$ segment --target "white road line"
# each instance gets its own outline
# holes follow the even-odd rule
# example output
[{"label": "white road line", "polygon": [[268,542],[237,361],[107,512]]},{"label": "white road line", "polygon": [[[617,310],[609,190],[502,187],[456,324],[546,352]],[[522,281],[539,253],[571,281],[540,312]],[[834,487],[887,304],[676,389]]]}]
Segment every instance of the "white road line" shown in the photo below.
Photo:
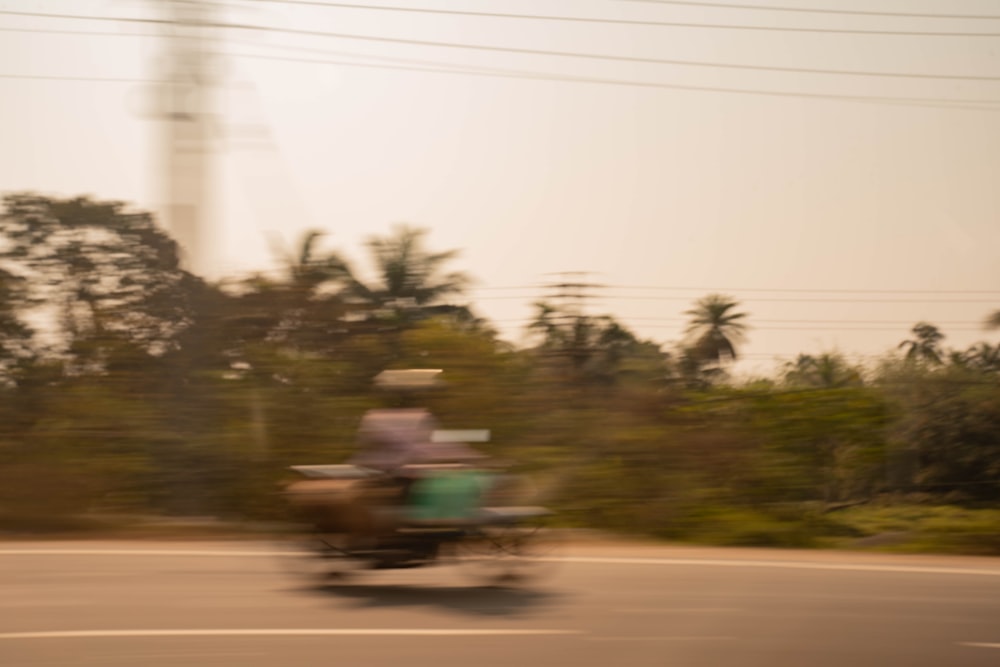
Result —
[{"label": "white road line", "polygon": [[677,565],[795,569],[818,570],[942,574],[959,574],[993,576],[1000,576],[1000,569],[930,566],[884,565],[865,563],[838,563],[795,561],[743,560],[678,558],[586,557],[567,557],[551,560],[568,563],[591,564],[669,565]]},{"label": "white road line", "polygon": [[959,645],[964,646],[982,648],[989,648],[1000,649],[1000,643],[986,643],[964,642],[959,642]]},{"label": "white road line", "polygon": [[745,610],[740,608],[726,607],[656,607],[640,608],[619,608],[612,610],[617,613],[630,614],[646,614],[693,613],[733,613],[744,612]]},{"label": "white road line", "polygon": [[596,636],[584,638],[589,641],[661,641],[665,642],[684,641],[725,641],[737,639],[732,636],[609,636],[605,637]]},{"label": "white road line", "polygon": [[16,548],[12,549],[0,549],[0,556],[7,555],[15,556],[22,555],[78,555],[85,556],[89,555],[100,556],[174,556],[197,557],[248,557],[257,558],[295,555],[299,552],[287,551],[255,551],[219,550],[161,549],[98,549],[76,548],[65,549],[51,548]]},{"label": "white road line", "polygon": [[258,637],[271,636],[424,636],[431,637],[454,636],[462,637],[491,636],[570,635],[581,634],[580,630],[540,629],[513,629],[385,628],[278,628],[256,629],[158,629],[54,631],[0,633],[0,640],[8,639],[112,638],[151,637],[254,636]]},{"label": "white road line", "polygon": [[[636,557],[570,557],[534,559],[539,561],[584,564],[619,564],[628,565],[741,567],[841,571],[971,575],[1000,577],[1000,567],[993,569],[982,568],[911,565],[885,565],[870,563],[843,563],[773,560],[708,559],[664,557],[660,558]],[[162,556],[185,557],[266,558],[295,555],[296,552],[282,551],[246,550],[133,549],[38,548],[0,549],[0,556],[30,555],[35,556],[51,555],[84,556]]]}]

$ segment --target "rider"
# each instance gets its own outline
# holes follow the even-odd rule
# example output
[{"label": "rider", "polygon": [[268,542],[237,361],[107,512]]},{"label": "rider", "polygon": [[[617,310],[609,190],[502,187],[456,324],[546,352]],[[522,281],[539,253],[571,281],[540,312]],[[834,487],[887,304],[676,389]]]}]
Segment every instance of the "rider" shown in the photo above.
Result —
[{"label": "rider", "polygon": [[377,503],[406,508],[415,519],[455,518],[459,506],[471,504],[475,480],[466,468],[469,464],[484,459],[483,455],[464,444],[437,442],[434,436],[438,423],[428,409],[409,407],[413,393],[441,386],[439,370],[421,370],[386,370],[375,379],[378,387],[393,391],[395,407],[369,410],[362,419],[359,429],[360,452],[351,459],[350,464],[386,473],[390,490],[387,497],[372,499]]}]

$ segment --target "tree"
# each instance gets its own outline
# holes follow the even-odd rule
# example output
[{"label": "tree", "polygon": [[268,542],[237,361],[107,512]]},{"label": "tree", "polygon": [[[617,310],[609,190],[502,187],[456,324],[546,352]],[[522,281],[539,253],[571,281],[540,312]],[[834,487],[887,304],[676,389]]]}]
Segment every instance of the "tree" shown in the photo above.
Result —
[{"label": "tree", "polygon": [[[17,352],[30,360],[6,388],[4,399],[16,419],[4,418],[0,436],[12,444],[3,451],[7,462],[66,470],[80,489],[71,508],[84,511],[90,503],[115,503],[115,495],[171,498],[176,507],[212,487],[210,480],[232,468],[208,435],[216,416],[216,397],[209,385],[213,372],[226,363],[206,322],[215,311],[217,291],[180,267],[177,244],[156,225],[152,214],[128,208],[124,203],[80,197],[65,199],[25,193],[5,196],[0,214],[0,318],[4,345],[20,338],[29,349]],[[36,326],[31,338],[26,323]]]},{"label": "tree", "polygon": [[940,494],[952,492],[967,497],[994,501],[1000,497],[1000,386],[993,382],[980,382],[960,369],[937,369],[909,382],[901,398],[902,416],[896,424],[896,438],[907,445],[914,460],[910,481],[922,490]]},{"label": "tree", "polygon": [[919,361],[939,365],[942,361],[942,354],[940,343],[945,337],[934,325],[924,322],[918,322],[911,330],[915,339],[902,341],[899,345],[899,349],[906,349],[906,358],[911,361]]},{"label": "tree", "polygon": [[995,373],[1000,372],[1000,344],[992,345],[986,342],[981,342],[971,346],[963,352],[953,352],[953,364],[976,371],[984,373]]},{"label": "tree", "polygon": [[742,320],[747,317],[746,313],[734,311],[739,307],[739,303],[728,296],[717,294],[710,294],[698,300],[693,308],[683,313],[691,318],[685,333],[691,341],[689,348],[690,355],[702,362],[711,362],[720,364],[737,359],[736,345],[744,340],[747,327]]},{"label": "tree", "polygon": [[234,316],[239,327],[233,333],[246,343],[267,341],[293,347],[305,351],[327,351],[345,332],[348,306],[338,292],[349,278],[346,262],[336,251],[321,252],[317,249],[324,232],[309,229],[302,237],[296,249],[291,252],[275,244],[275,250],[283,266],[283,275],[275,280],[258,275],[242,283],[236,295]]},{"label": "tree", "polygon": [[795,361],[786,364],[784,370],[784,381],[791,385],[821,388],[833,388],[851,386],[856,386],[862,384],[860,372],[846,361],[843,356],[837,353],[824,353],[817,356],[800,354]]},{"label": "tree", "polygon": [[661,380],[666,377],[666,358],[656,344],[641,340],[631,331],[611,316],[589,316],[542,301],[535,304],[536,314],[528,329],[541,339],[539,349],[545,354],[567,361],[574,373],[590,380],[611,383],[624,373],[645,376],[654,375]]},{"label": "tree", "polygon": [[290,253],[280,248],[276,248],[286,272],[284,283],[294,290],[306,296],[314,296],[317,290],[326,283],[342,280],[348,277],[347,264],[338,253],[330,251],[323,253],[318,252],[317,247],[325,233],[319,230],[306,230],[295,253]]},{"label": "tree", "polygon": [[458,255],[458,251],[430,252],[423,243],[428,231],[398,224],[388,236],[373,236],[366,242],[377,274],[374,282],[366,283],[345,264],[346,279],[347,283],[344,296],[371,310],[376,316],[406,322],[437,314],[455,313],[465,307],[446,303],[448,298],[462,294],[471,280],[464,272],[446,272],[443,267]]},{"label": "tree", "polygon": [[[113,353],[129,346],[145,354],[160,355],[177,346],[177,335],[191,324],[190,295],[202,282],[179,267],[177,244],[157,226],[149,213],[131,211],[121,202],[99,202],[87,198],[57,199],[30,193],[6,195],[0,218],[0,258],[7,278],[3,281],[8,313],[21,322],[42,320],[52,324],[51,352],[67,356],[77,370],[101,369]],[[11,291],[20,279],[24,288]],[[42,342],[35,337],[35,348],[42,348]]]},{"label": "tree", "polygon": [[710,362],[703,357],[700,351],[691,347],[681,345],[675,350],[673,368],[674,374],[672,379],[688,389],[697,390],[705,390],[726,376],[725,371],[719,366]]},{"label": "tree", "polygon": [[0,268],[0,379],[4,376],[9,380],[16,366],[32,356],[31,347],[32,329],[18,317],[17,308],[24,300],[26,287],[24,279]]},{"label": "tree", "polygon": [[884,476],[885,452],[883,431],[890,414],[880,394],[872,389],[859,386],[817,387],[809,391],[773,391],[748,394],[750,408],[747,413],[763,449],[756,473],[759,477],[756,487],[772,500],[782,487],[790,497],[817,498],[833,503],[870,496],[880,485]]},{"label": "tree", "polygon": [[984,322],[985,329],[1000,329],[1000,310],[997,310],[988,315]]}]

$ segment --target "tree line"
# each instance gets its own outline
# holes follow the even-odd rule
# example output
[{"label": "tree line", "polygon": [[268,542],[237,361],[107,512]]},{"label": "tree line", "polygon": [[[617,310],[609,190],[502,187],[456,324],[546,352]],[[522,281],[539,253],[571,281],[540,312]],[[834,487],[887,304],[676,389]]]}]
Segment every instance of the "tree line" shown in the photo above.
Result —
[{"label": "tree line", "polygon": [[[867,367],[851,364],[842,354],[799,355],[772,377],[736,383],[727,373],[749,331],[751,316],[731,297],[711,293],[691,304],[684,343],[672,349],[639,337],[611,316],[588,316],[554,301],[537,302],[526,347],[507,344],[464,298],[471,277],[448,268],[457,252],[431,250],[425,230],[400,225],[365,244],[374,272],[368,280],[342,252],[323,249],[323,234],[309,231],[295,248],[280,250],[281,272],[212,283],[181,268],[179,248],[150,215],[120,203],[19,193],[4,197],[0,226],[0,525],[88,513],[156,513],[271,518],[281,513],[276,490],[288,464],[342,461],[353,449],[355,428],[363,411],[382,403],[371,379],[385,368],[443,367],[449,386],[426,400],[449,428],[489,428],[494,438],[484,448],[534,474],[539,500],[559,508],[568,521],[671,537],[693,536],[727,521],[769,526],[764,532],[803,531],[803,517],[821,516],[831,508],[888,497],[929,498],[947,502],[994,505],[1000,500],[1000,345],[982,341],[965,350],[946,349],[942,332],[930,323],[918,323],[896,352]],[[1000,326],[1000,310],[985,323]]]}]

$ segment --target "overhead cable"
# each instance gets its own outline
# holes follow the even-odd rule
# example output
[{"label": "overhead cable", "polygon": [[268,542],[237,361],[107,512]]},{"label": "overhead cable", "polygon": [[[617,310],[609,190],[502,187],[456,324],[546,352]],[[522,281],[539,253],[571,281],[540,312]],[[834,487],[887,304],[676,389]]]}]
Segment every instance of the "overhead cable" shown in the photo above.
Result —
[{"label": "overhead cable", "polygon": [[[427,42],[426,44],[473,49],[486,49],[531,54],[595,59],[678,66],[792,73],[866,77],[941,80],[986,81],[1000,81],[1000,76],[993,76],[892,72],[757,65],[678,59],[672,59],[594,54],[575,52],[523,49],[477,45],[464,45],[445,43]],[[57,34],[140,37],[155,36],[141,33],[127,33],[103,31],[84,31],[32,28],[8,27],[0,26],[0,32],[52,33]],[[330,54],[328,50],[292,45],[282,45],[269,44],[264,47]],[[333,55],[348,55],[340,52]],[[330,35],[338,38],[342,35]],[[360,35],[357,39],[366,39]]]},{"label": "overhead cable", "polygon": [[173,22],[162,19],[153,19],[137,17],[105,16],[90,16],[82,15],[19,11],[7,10],[0,10],[0,15],[18,16],[40,18],[48,18],[72,20],[107,21],[133,23],[160,24],[168,24]]},{"label": "overhead cable", "polygon": [[14,74],[0,73],[0,79],[46,80],[59,81],[103,82],[124,83],[161,83],[154,80],[139,78],[115,77],[80,76],[64,75],[46,75],[24,74]]},{"label": "overhead cable", "polygon": [[[334,2],[324,2],[317,0],[250,0],[277,4],[360,10],[401,12],[423,14],[527,20],[624,25],[707,28],[712,29],[735,29],[822,32],[839,32],[855,34],[895,34],[933,36],[979,35],[981,33],[954,33],[811,28],[706,24],[643,19],[628,19],[529,14],[498,12],[487,12],[447,9],[392,6]],[[850,11],[820,11],[816,13],[827,13],[926,18],[974,18],[987,19],[1000,18],[996,16],[956,16],[854,12]],[[775,8],[744,6],[736,5],[729,8],[750,9],[773,9],[779,11],[794,11],[789,8]],[[675,3],[710,7],[715,6],[722,7],[726,5],[705,5],[693,3]],[[636,0],[654,2],[656,0]]]},{"label": "overhead cable", "polygon": [[[644,22],[648,25],[694,29],[709,29],[762,32],[791,32],[821,34],[843,34],[885,36],[935,37],[971,38],[986,37],[1000,37],[1000,32],[978,32],[887,30],[777,26],[660,21],[655,23]],[[110,21],[157,24],[170,24],[168,20],[131,17],[101,16],[93,16],[0,10],[0,15],[12,15],[29,17],[100,21]],[[206,27],[269,30],[295,32],[309,35],[309,31],[299,31],[266,26],[229,23],[205,23]],[[526,15],[510,15],[513,17]]]},{"label": "overhead cable", "polygon": [[442,66],[366,63],[342,60],[323,60],[254,54],[222,52],[215,55],[266,60],[296,62],[374,69],[442,73],[515,79],[608,85],[652,89],[689,91],[786,98],[797,98],[937,108],[954,110],[999,111],[1000,99],[918,98],[814,93],[674,84],[629,80],[550,74],[527,71],[483,68],[458,68],[452,65]]},{"label": "overhead cable", "polygon": [[[471,45],[453,45],[457,47],[510,51],[527,54],[596,59],[665,65],[780,72],[791,73],[875,77],[948,80],[991,81],[1000,81],[1000,76],[985,76],[942,74],[867,71],[756,65],[688,60],[593,54],[565,51],[539,50]],[[259,45],[254,46],[342,56],[348,54],[298,45],[275,44]],[[434,63],[438,65],[446,65],[442,63]]]},{"label": "overhead cable", "polygon": [[[742,297],[745,302],[788,302],[811,303],[823,302],[828,303],[849,303],[853,304],[864,303],[924,304],[995,303],[996,299],[909,299],[895,299],[869,298],[861,299],[822,297],[809,299],[797,298],[767,297],[760,298],[756,297]],[[667,301],[690,300],[690,297],[676,296],[650,296],[628,295],[616,295],[606,298],[617,300],[662,300]],[[598,297],[594,300],[601,300],[603,297]]]},{"label": "overhead cable", "polygon": [[693,286],[689,287],[669,286],[625,285],[616,285],[612,284],[604,287],[620,289],[659,290],[681,290],[715,292],[774,292],[842,294],[853,293],[876,294],[986,294],[997,295],[1000,299],[1000,289],[992,290],[981,290],[963,289],[959,290],[937,289],[876,289],[872,288],[860,289],[801,288],[767,288],[745,287],[715,287]]},{"label": "overhead cable", "polygon": [[[858,298],[817,297],[813,298],[783,297],[751,297],[743,296],[742,301],[748,303],[758,302],[805,303],[848,303],[853,304],[872,303],[917,304],[996,304],[996,298],[942,299],[927,298],[923,299]],[[593,296],[589,299],[594,302],[604,302],[630,300],[647,301],[691,301],[692,296],[664,296],[622,295]],[[489,295],[476,298],[480,300],[499,300],[524,299],[524,295]]]},{"label": "overhead cable", "polygon": [[153,37],[159,36],[151,33],[142,33],[109,31],[71,30],[59,29],[14,27],[0,26],[0,32],[71,35],[94,36],[135,37]]},{"label": "overhead cable", "polygon": [[868,10],[833,9],[746,4],[711,2],[700,2],[693,0],[624,0],[631,2],[665,5],[746,10],[819,14],[866,16],[911,18],[989,20],[1000,19],[1000,15],[954,14],[899,12],[892,12]]}]

